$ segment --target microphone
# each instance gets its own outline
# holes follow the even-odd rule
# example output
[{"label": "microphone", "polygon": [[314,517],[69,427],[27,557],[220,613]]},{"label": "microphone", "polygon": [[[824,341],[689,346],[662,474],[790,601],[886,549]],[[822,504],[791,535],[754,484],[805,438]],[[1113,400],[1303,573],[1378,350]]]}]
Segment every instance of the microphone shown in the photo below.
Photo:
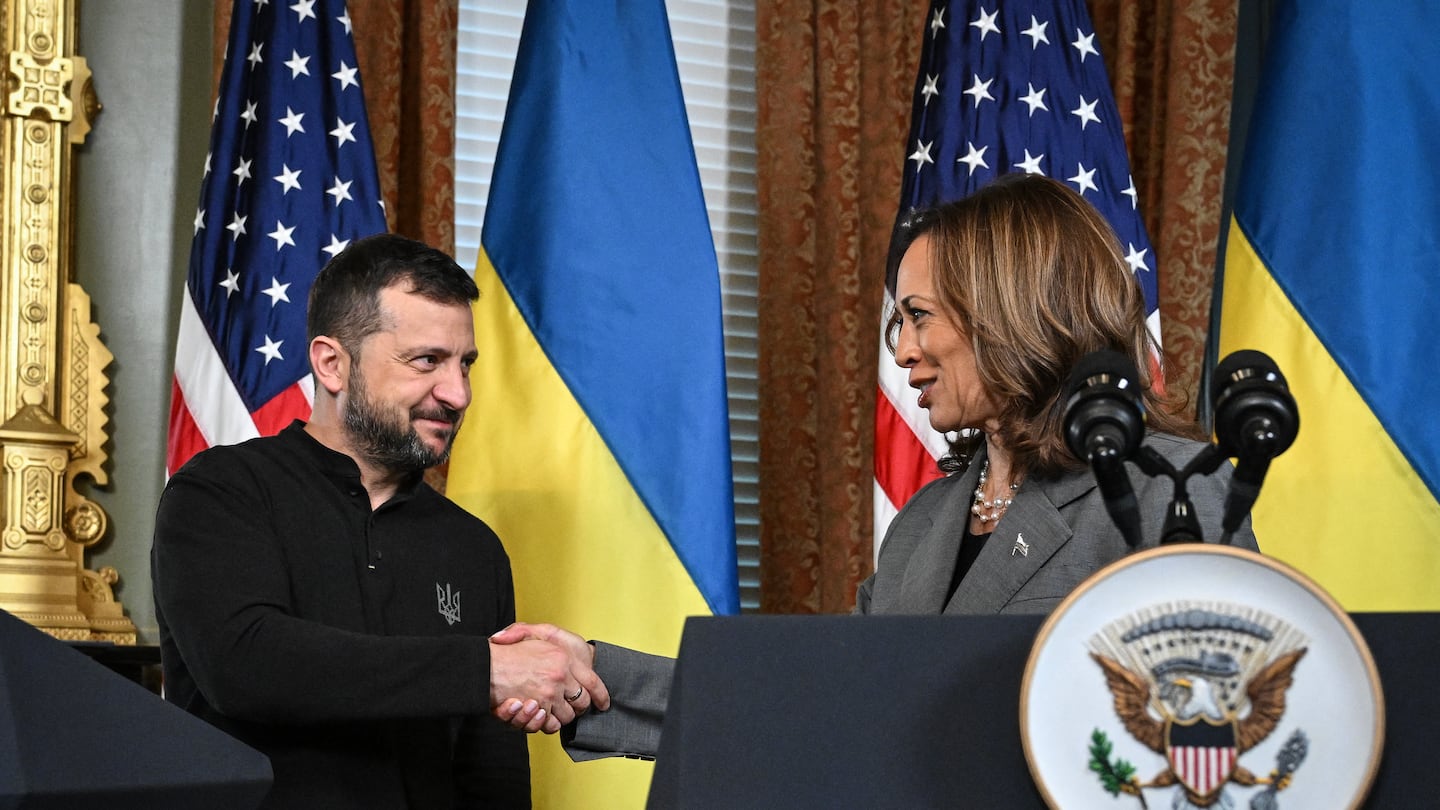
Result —
[{"label": "microphone", "polygon": [[1070,394],[1065,407],[1063,429],[1068,449],[1091,466],[1107,510],[1129,546],[1138,547],[1141,541],[1139,507],[1123,463],[1138,451],[1144,436],[1145,414],[1136,380],[1138,376],[1134,364],[1125,356],[1112,350],[1102,350],[1085,355],[1071,372],[1067,385]]},{"label": "microphone", "polygon": [[1260,351],[1242,350],[1229,355],[1216,367],[1213,406],[1217,444],[1224,455],[1238,460],[1226,497],[1222,521],[1223,543],[1240,525],[1256,500],[1271,460],[1285,451],[1295,440],[1299,425],[1298,409],[1284,377],[1272,359]]}]

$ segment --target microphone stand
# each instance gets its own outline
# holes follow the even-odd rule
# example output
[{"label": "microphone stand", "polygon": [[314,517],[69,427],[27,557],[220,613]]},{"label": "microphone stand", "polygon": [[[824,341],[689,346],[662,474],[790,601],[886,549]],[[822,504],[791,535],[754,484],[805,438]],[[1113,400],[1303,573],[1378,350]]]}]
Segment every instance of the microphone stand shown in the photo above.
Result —
[{"label": "microphone stand", "polygon": [[[1163,475],[1171,479],[1174,486],[1174,493],[1162,526],[1160,544],[1165,545],[1174,543],[1204,542],[1200,525],[1186,490],[1186,482],[1196,473],[1208,475],[1214,472],[1227,458],[1216,445],[1209,444],[1178,471],[1170,462],[1149,446],[1142,446],[1133,460],[1141,470],[1151,477]],[[1228,544],[1228,533],[1221,541]]]}]

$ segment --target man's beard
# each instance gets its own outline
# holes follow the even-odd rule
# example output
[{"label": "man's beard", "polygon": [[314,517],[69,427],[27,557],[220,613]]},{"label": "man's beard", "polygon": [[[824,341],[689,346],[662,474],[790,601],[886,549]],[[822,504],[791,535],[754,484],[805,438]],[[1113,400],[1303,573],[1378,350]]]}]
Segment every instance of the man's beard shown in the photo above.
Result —
[{"label": "man's beard", "polygon": [[[419,472],[447,461],[459,425],[462,412],[442,407],[426,410],[415,409],[409,412],[409,420],[397,419],[398,409],[388,409],[369,398],[357,364],[342,411],[343,423],[355,446],[356,452],[362,455],[369,463],[382,469],[400,473]],[[418,418],[448,420],[453,426],[443,448],[437,451],[426,444],[415,429],[412,420]]]}]

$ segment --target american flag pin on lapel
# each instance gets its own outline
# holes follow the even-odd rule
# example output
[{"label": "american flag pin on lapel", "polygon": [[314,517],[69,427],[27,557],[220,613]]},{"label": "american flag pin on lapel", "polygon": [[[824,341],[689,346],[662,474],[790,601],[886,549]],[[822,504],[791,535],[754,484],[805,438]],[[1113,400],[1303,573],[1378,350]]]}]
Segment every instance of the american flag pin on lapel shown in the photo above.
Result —
[{"label": "american flag pin on lapel", "polygon": [[1018,534],[1011,552],[1012,557],[1018,554],[1023,557],[1028,556],[1029,545],[1023,538],[1023,534]]}]

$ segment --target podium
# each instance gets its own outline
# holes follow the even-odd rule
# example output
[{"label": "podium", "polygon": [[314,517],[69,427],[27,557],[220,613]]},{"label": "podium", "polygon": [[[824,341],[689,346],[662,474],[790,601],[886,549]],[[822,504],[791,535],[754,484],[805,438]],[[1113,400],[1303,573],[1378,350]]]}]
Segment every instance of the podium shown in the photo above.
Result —
[{"label": "podium", "polygon": [[[686,624],[649,799],[649,808],[1005,808],[1015,810],[1046,807],[1031,779],[1020,740],[1019,713],[1022,680],[1030,648],[1044,617],[751,616],[691,618]],[[1387,699],[1385,753],[1365,808],[1428,807],[1440,793],[1440,774],[1430,754],[1440,742],[1440,693],[1430,685],[1440,665],[1440,614],[1357,614],[1352,617],[1372,651]],[[1097,790],[1102,806],[1126,807]]]},{"label": "podium", "polygon": [[0,753],[0,810],[70,810],[84,806],[114,810],[161,810],[204,807],[208,810],[252,810],[260,804],[271,784],[269,759],[204,722],[7,613],[0,610]]}]

